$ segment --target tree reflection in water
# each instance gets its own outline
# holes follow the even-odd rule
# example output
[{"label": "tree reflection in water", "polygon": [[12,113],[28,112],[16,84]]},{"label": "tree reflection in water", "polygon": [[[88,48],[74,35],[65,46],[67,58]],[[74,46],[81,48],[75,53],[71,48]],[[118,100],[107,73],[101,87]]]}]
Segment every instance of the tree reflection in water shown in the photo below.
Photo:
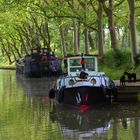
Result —
[{"label": "tree reflection in water", "polygon": [[15,72],[7,71],[0,71],[0,125],[0,140],[16,140],[14,139],[23,140],[71,140],[83,140],[81,139],[90,140],[130,140],[134,139],[136,140],[140,140],[140,108],[140,103],[125,103],[123,102],[110,105],[106,105],[93,107],[87,110],[77,109],[70,107],[56,104],[53,100],[50,101],[48,97],[48,92],[49,88],[53,85],[53,79],[51,80],[47,78],[35,79],[26,79],[21,76],[16,78]]}]

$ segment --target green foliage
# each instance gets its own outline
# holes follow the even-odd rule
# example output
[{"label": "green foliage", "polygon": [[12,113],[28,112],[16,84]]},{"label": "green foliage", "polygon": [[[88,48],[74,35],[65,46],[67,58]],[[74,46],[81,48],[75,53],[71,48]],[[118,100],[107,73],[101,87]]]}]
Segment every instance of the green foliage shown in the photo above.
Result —
[{"label": "green foliage", "polygon": [[129,69],[133,67],[131,64],[131,52],[127,49],[122,49],[120,50],[115,50],[117,51],[110,50],[106,52],[103,64],[104,64],[108,67],[112,68],[113,69]]},{"label": "green foliage", "polygon": [[105,66],[103,66],[99,68],[101,70],[99,71],[105,72],[105,74],[111,78],[113,80],[117,80],[121,77],[119,76],[122,75],[123,69],[118,70],[120,69],[113,69],[108,67],[104,65]]},{"label": "green foliage", "polygon": [[138,54],[135,58],[136,67],[137,66],[139,66],[140,62],[140,54]]},{"label": "green foliage", "polygon": [[[128,71],[130,73],[136,73],[137,75],[137,79],[139,79],[140,77],[140,63],[137,63],[136,67],[133,66],[131,62],[131,54],[129,49],[121,49],[123,50],[118,50],[115,52],[114,52],[111,50],[110,50],[105,54],[105,58],[104,61],[101,62],[100,60],[99,65],[99,70],[105,72],[105,74],[111,78],[111,79],[115,80],[119,79],[121,75],[122,75],[124,71]],[[138,58],[140,57],[138,54]]]},{"label": "green foliage", "polygon": [[104,61],[100,62],[99,61],[99,65],[100,71],[101,71],[105,72],[107,75],[113,79],[119,79],[120,75],[122,75],[123,72],[128,70],[132,70],[133,69],[133,65],[131,63],[131,54],[129,50],[123,49],[121,50],[116,50],[115,52],[111,50],[108,51],[105,55]]}]

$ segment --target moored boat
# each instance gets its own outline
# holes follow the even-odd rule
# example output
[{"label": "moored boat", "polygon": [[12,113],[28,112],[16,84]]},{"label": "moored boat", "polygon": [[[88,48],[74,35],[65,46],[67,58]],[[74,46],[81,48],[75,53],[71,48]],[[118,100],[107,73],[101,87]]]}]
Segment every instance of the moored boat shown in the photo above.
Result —
[{"label": "moored boat", "polygon": [[42,48],[38,49],[36,48],[31,50],[31,54],[29,55],[27,55],[23,58],[21,59],[24,61],[17,60],[16,67],[17,74],[18,73],[22,73],[27,77],[38,77],[49,76],[58,75],[62,73],[61,60],[56,57],[54,53],[55,52],[50,51],[49,52],[47,48]]},{"label": "moored boat", "polygon": [[60,77],[57,81],[55,87],[50,90],[49,93],[50,98],[56,97],[54,98],[60,103],[68,104],[73,105],[91,105],[99,103],[107,102],[111,102],[117,98],[117,89],[114,83],[110,78],[106,76],[104,72],[99,72],[98,69],[97,57],[92,55],[81,55],[83,56],[78,55],[80,56],[75,56],[67,57],[67,69],[68,73],[67,74]]}]

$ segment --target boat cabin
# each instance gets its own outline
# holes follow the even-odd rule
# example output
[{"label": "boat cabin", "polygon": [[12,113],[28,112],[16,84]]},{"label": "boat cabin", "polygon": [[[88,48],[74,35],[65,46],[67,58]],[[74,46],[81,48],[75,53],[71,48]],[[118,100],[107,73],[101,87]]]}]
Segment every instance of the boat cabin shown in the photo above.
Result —
[{"label": "boat cabin", "polygon": [[80,72],[80,71],[84,70],[86,72],[90,75],[93,75],[97,73],[98,72],[97,57],[96,57],[92,55],[87,56],[86,54],[86,56],[82,56],[81,58],[81,56],[77,56],[69,57],[67,59],[68,71],[68,75],[77,76]]}]

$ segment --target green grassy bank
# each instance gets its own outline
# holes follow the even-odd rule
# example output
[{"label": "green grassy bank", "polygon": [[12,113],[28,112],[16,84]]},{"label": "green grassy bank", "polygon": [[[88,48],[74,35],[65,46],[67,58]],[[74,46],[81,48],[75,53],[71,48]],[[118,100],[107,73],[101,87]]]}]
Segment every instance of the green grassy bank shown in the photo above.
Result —
[{"label": "green grassy bank", "polygon": [[5,65],[0,65],[0,69],[8,69],[11,70],[9,69],[14,70],[16,69],[15,65],[9,65],[3,66]]}]

